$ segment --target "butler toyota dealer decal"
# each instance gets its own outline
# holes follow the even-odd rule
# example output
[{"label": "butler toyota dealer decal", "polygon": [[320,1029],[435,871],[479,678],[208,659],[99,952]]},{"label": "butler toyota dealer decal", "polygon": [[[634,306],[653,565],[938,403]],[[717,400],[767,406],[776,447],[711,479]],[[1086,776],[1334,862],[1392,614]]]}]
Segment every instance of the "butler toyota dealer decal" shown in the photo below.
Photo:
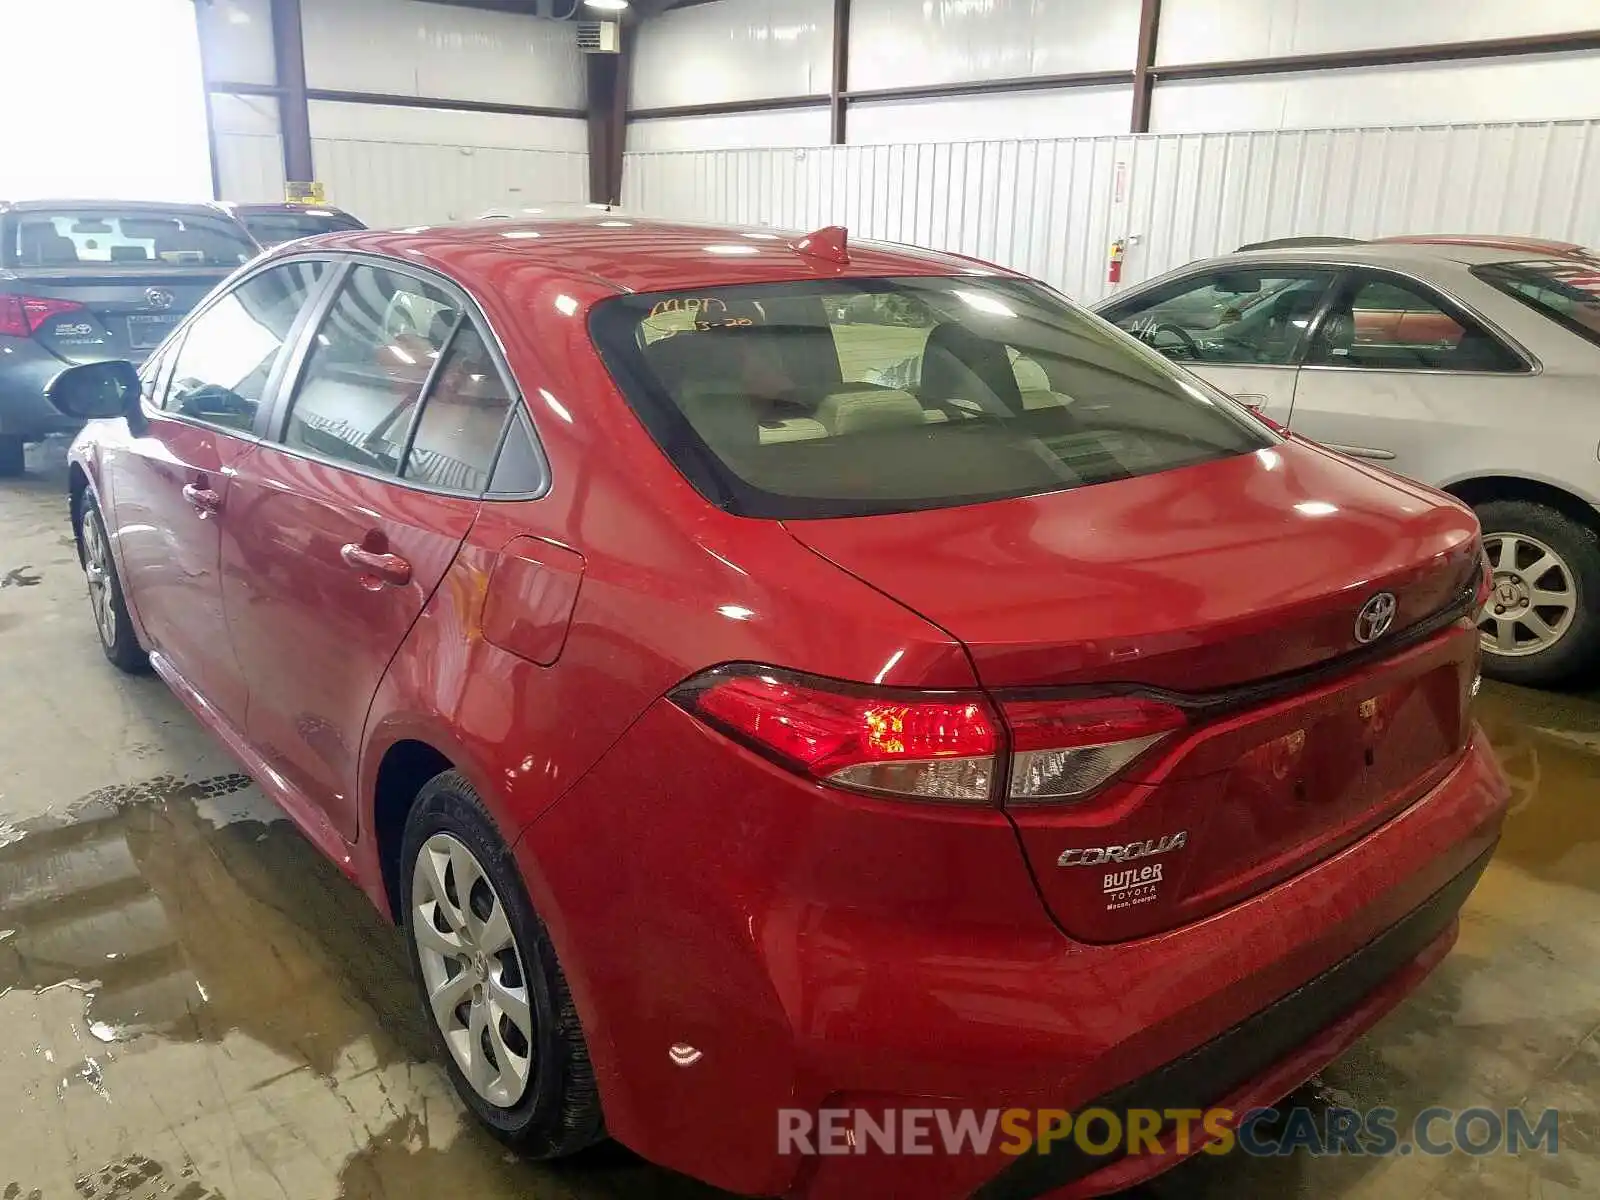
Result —
[{"label": "butler toyota dealer decal", "polygon": [[[1168,853],[1183,848],[1187,841],[1187,830],[1155,839],[1103,847],[1065,850],[1058,858],[1058,867],[1100,866],[1108,863],[1121,864]],[[1156,900],[1163,875],[1163,864],[1155,863],[1108,872],[1103,875],[1102,892],[1107,902],[1107,911],[1113,911]]]}]

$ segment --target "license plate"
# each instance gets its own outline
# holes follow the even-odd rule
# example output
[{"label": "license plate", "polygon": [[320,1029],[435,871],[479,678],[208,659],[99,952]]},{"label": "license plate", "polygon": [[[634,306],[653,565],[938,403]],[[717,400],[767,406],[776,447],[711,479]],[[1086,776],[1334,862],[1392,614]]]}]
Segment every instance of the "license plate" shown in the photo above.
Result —
[{"label": "license plate", "polygon": [[157,315],[131,315],[127,318],[130,345],[134,348],[147,349],[156,347],[178,322],[180,316],[173,314],[161,314]]}]

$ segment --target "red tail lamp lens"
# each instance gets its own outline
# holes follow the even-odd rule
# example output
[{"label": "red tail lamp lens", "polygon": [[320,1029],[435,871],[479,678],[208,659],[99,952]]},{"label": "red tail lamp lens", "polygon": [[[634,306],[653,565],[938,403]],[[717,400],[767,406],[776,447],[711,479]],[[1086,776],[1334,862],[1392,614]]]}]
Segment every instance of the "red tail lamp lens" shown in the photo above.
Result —
[{"label": "red tail lamp lens", "polygon": [[939,800],[988,801],[994,773],[994,758],[1000,737],[989,707],[976,696],[876,692],[790,674],[754,669],[747,672],[716,672],[685,685],[674,697],[681,705],[753,747],[813,777],[863,790]]}]

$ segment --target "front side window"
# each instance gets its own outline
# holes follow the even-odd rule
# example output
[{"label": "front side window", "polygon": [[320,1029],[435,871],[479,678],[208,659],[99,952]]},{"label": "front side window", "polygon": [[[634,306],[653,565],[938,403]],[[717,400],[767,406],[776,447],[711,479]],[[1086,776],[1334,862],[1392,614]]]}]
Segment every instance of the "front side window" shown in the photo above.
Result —
[{"label": "front side window", "polygon": [[1294,365],[1311,321],[1334,279],[1332,270],[1273,268],[1217,270],[1175,281],[1124,306],[1113,304],[1104,312],[1107,318],[1170,358],[1192,364]]},{"label": "front side window", "polygon": [[1473,268],[1472,273],[1480,279],[1545,316],[1585,340],[1600,346],[1600,263],[1569,260],[1546,260],[1485,265]]},{"label": "front side window", "polygon": [[1361,270],[1344,283],[1315,335],[1307,361],[1315,365],[1384,370],[1430,370],[1512,372],[1527,370],[1524,361],[1487,330],[1430,287],[1410,280]]},{"label": "front side window", "polygon": [[[320,261],[294,261],[255,274],[210,305],[191,322],[175,352],[170,385],[152,390],[151,398],[167,411],[235,430],[251,430],[271,372],[284,350],[292,325],[326,266]],[[164,378],[157,372],[146,376],[154,386]]]},{"label": "front side window", "polygon": [[3,228],[3,262],[10,267],[68,267],[92,265],[98,270],[140,269],[155,266],[232,267],[247,263],[259,249],[236,223],[222,215],[148,209],[124,211],[97,209],[25,210],[10,214]]},{"label": "front side window", "polygon": [[591,318],[591,333],[614,379],[664,452],[714,502],[742,515],[799,518],[901,511],[1064,490],[1198,463],[1271,445],[1271,437],[1221,398],[1119,336],[1099,320],[1022,281],[962,277],[823,281],[702,289],[691,295],[628,295],[598,304]]},{"label": "front side window", "polygon": [[410,275],[364,264],[351,268],[316,334],[291,406],[283,436],[284,444],[384,474],[398,474],[416,408],[430,373],[461,319],[459,303],[444,290]]}]

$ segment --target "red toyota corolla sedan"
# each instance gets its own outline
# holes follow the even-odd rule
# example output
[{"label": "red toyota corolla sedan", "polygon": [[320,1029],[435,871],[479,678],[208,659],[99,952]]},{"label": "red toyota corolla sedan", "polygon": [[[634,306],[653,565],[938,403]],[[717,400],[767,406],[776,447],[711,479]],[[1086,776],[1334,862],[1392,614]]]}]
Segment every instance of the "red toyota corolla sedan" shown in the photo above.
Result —
[{"label": "red toyota corolla sedan", "polygon": [[1035,282],[955,256],[849,242],[837,228],[804,237],[595,217],[330,236],[267,253],[213,293],[135,374],[125,363],[72,367],[51,389],[58,407],[92,422],[72,450],[71,505],[100,640],[118,668],[153,667],[324,851],[405,927],[423,1003],[463,1101],[502,1139],[537,1157],[568,1154],[608,1134],[655,1161],[740,1193],[820,1198],[1089,1196],[1133,1184],[1192,1150],[1161,1126],[1160,1152],[934,1144],[932,1153],[888,1154],[881,1139],[787,1136],[837,1112],[928,1123],[927,1111],[1244,1108],[1278,1099],[1349,1044],[1439,962],[1498,835],[1507,790],[1468,711],[1476,685],[1481,556],[1473,514],[1441,494],[1272,431],[1221,395]]}]

